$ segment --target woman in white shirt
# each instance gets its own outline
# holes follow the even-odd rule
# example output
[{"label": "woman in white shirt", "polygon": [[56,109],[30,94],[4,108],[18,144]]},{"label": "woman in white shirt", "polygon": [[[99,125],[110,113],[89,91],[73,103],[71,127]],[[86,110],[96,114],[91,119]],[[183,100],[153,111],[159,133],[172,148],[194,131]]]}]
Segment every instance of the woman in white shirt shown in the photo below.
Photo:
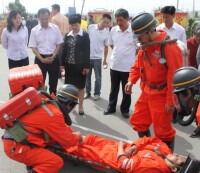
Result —
[{"label": "woman in white shirt", "polygon": [[27,51],[28,35],[28,31],[26,27],[22,25],[21,15],[19,11],[13,10],[9,14],[7,22],[7,27],[3,30],[1,39],[2,41],[2,45],[7,51],[8,61],[9,69],[16,67],[18,67],[25,66],[29,64],[28,52]]}]

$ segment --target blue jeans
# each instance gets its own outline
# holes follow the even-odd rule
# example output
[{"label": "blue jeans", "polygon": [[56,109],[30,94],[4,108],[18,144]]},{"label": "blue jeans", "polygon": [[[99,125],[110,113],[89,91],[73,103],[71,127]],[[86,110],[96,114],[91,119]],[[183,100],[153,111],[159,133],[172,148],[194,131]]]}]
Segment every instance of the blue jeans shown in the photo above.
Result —
[{"label": "blue jeans", "polygon": [[100,59],[90,59],[90,70],[86,77],[86,93],[89,95],[91,95],[91,81],[92,69],[94,69],[95,76],[95,80],[94,95],[99,95],[100,97],[101,91],[100,93],[101,87],[101,68],[102,60]]}]

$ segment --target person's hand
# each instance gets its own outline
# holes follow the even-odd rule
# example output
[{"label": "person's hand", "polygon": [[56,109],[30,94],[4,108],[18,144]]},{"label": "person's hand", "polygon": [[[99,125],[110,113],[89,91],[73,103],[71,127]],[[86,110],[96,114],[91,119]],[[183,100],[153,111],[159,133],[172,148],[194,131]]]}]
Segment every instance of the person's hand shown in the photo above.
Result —
[{"label": "person's hand", "polygon": [[52,63],[54,59],[53,59],[50,57],[45,57],[47,58],[43,58],[41,61],[42,63],[47,64],[51,64]]},{"label": "person's hand", "polygon": [[89,69],[84,68],[82,72],[83,75],[85,75],[89,73]]},{"label": "person's hand", "polygon": [[133,83],[129,82],[126,84],[124,89],[126,94],[132,94],[132,89]]},{"label": "person's hand", "polygon": [[119,141],[118,146],[123,148],[125,144],[125,142],[123,141]]},{"label": "person's hand", "polygon": [[108,65],[106,61],[103,61],[103,68],[106,69],[107,69]]},{"label": "person's hand", "polygon": [[64,66],[60,66],[60,70],[61,72],[65,69]]},{"label": "person's hand", "polygon": [[79,132],[75,132],[75,133],[79,138],[79,144],[82,144],[83,142],[83,138],[81,132],[77,131]]},{"label": "person's hand", "polygon": [[128,158],[129,158],[137,152],[137,148],[134,144],[128,151],[125,152],[127,153],[125,153]]},{"label": "person's hand", "polygon": [[174,106],[165,105],[165,110],[167,114],[172,114],[174,112],[175,108]]}]

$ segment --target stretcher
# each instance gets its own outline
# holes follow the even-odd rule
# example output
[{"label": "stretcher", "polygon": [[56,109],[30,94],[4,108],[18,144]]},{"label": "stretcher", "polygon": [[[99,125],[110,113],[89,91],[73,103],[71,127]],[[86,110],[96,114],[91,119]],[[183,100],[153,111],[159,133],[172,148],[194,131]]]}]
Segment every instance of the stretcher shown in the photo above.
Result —
[{"label": "stretcher", "polygon": [[55,145],[53,146],[48,146],[47,148],[51,151],[60,156],[63,158],[65,158],[70,160],[75,163],[79,164],[83,164],[91,167],[94,169],[104,171],[102,172],[115,173],[124,173],[119,171],[118,171],[114,169],[109,166],[103,165],[100,163],[86,160],[83,158],[70,154],[65,152],[63,148],[59,145]]}]

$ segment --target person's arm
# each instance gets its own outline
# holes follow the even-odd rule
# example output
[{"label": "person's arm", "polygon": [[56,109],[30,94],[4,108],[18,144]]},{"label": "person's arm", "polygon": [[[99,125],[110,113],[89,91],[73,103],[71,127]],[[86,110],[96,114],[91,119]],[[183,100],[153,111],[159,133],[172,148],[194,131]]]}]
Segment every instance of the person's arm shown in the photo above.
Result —
[{"label": "person's arm", "polygon": [[118,168],[126,172],[132,172],[133,170],[133,166],[134,162],[133,159],[127,157],[125,153],[124,152],[124,147],[125,143],[122,141],[121,140],[118,144],[118,148],[117,159]]},{"label": "person's arm", "polygon": [[57,142],[63,147],[67,149],[68,148],[72,146],[78,145],[78,144],[82,143],[82,136],[80,133],[76,133],[67,125],[65,123],[62,113],[61,114],[58,110],[56,113],[54,111],[54,115],[47,121],[45,127],[44,125],[43,129],[51,138]]},{"label": "person's arm", "polygon": [[181,42],[182,40],[183,44],[184,42],[187,47],[187,42],[185,29],[183,29],[182,36]]},{"label": "person's arm", "polygon": [[84,47],[83,45],[84,49],[83,47],[84,51],[83,49],[84,53],[84,68],[82,73],[85,75],[89,72],[90,66],[90,39],[88,33],[85,33],[83,37],[85,38],[83,38],[84,40]]},{"label": "person's arm", "polygon": [[45,59],[41,56],[37,48],[35,47],[36,48],[32,48],[32,50],[36,57],[43,63],[44,63]]},{"label": "person's arm", "polygon": [[66,59],[68,54],[68,50],[67,39],[68,38],[66,33],[64,40],[62,53],[61,60],[61,66],[65,66]]},{"label": "person's arm", "polygon": [[140,67],[140,63],[138,63],[142,60],[141,59],[143,56],[142,52],[138,52],[138,56],[137,54],[134,65],[132,66],[130,71],[128,80],[127,84],[126,84],[124,89],[126,94],[132,94],[132,89],[133,83],[134,85],[143,74],[144,76],[144,69],[140,69],[143,67]]},{"label": "person's arm", "polygon": [[199,46],[197,52],[196,57],[197,65],[197,69],[199,67],[200,63],[200,46]]},{"label": "person's arm", "polygon": [[112,50],[114,46],[113,37],[114,29],[116,28],[112,28],[109,34],[108,40],[108,44],[111,48]]},{"label": "person's arm", "polygon": [[[172,96],[173,87],[172,84],[173,76],[176,70],[182,67],[182,54],[180,49],[177,45],[176,43],[172,44],[166,44],[165,49],[164,49],[166,61],[167,67],[167,89],[166,102],[166,111],[167,113],[171,113],[172,110],[173,112],[173,105],[174,107]],[[167,109],[168,109],[167,107],[169,107],[169,112]]]},{"label": "person's arm", "polygon": [[57,44],[56,47],[56,49],[55,49],[51,58],[54,60],[57,56],[58,55],[60,50],[61,44]]},{"label": "person's arm", "polygon": [[107,66],[107,60],[108,50],[108,46],[105,46],[104,49],[104,54],[103,65]]},{"label": "person's arm", "polygon": [[6,28],[5,28],[2,33],[1,38],[1,42],[4,49],[8,49],[8,41],[7,32],[8,32]]},{"label": "person's arm", "polygon": [[27,46],[28,42],[28,28],[26,26],[25,28],[26,35],[25,39],[25,43]]}]

